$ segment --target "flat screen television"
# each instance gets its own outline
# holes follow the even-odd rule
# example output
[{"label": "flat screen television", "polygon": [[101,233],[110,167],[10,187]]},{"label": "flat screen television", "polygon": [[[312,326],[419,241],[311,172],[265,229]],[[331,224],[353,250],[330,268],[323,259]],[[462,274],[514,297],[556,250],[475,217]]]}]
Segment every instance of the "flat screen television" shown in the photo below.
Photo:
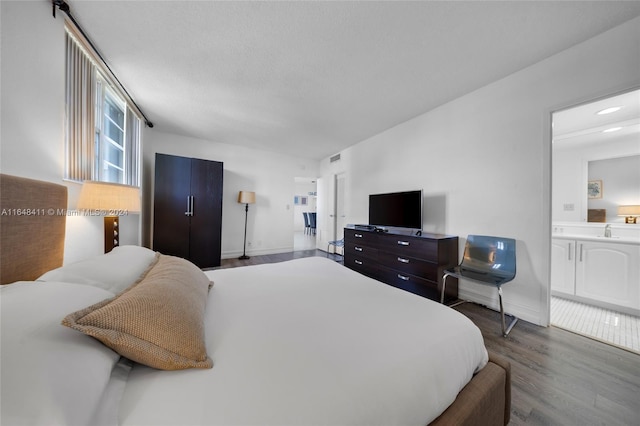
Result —
[{"label": "flat screen television", "polygon": [[379,194],[371,194],[369,197],[369,224],[374,226],[385,227],[405,228],[422,230],[422,213],[423,203],[422,190],[411,191]]}]

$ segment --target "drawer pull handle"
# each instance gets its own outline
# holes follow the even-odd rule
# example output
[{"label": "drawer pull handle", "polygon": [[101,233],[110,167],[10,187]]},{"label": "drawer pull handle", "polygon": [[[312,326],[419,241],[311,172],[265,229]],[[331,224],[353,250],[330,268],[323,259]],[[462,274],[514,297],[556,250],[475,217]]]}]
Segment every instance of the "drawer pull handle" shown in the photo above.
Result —
[{"label": "drawer pull handle", "polygon": [[411,279],[407,276],[401,275],[402,274],[397,274],[397,277],[405,281],[409,281]]},{"label": "drawer pull handle", "polygon": [[363,237],[362,234],[357,234],[357,233],[353,235],[357,238],[361,238]]},{"label": "drawer pull handle", "polygon": [[354,249],[357,251],[361,252],[364,250],[360,247],[356,246]]},{"label": "drawer pull handle", "polygon": [[358,265],[362,265],[363,264],[362,261],[356,260],[353,261]]},{"label": "drawer pull handle", "polygon": [[411,244],[407,241],[398,241],[397,244],[403,246],[408,246]]},{"label": "drawer pull handle", "polygon": [[410,261],[409,259],[398,257],[397,259],[399,262],[408,264]]}]

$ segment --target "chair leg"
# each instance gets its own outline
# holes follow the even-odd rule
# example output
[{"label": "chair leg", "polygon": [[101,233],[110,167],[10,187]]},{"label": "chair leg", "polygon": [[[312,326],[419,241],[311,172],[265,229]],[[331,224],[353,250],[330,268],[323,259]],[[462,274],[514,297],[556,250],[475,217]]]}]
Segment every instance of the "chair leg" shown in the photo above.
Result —
[{"label": "chair leg", "polygon": [[[503,337],[507,337],[511,330],[514,326],[518,320],[518,318],[514,316],[509,314],[505,314],[503,306],[502,295],[502,291],[501,287],[498,287],[499,300],[501,317],[501,322]],[[505,315],[506,315],[512,318],[508,326],[506,326],[505,319]]]},{"label": "chair leg", "polygon": [[445,273],[443,277],[442,283],[441,298],[441,304],[444,304],[445,291],[446,285],[446,280],[449,275],[450,274]]},{"label": "chair leg", "polygon": [[[446,273],[443,276],[441,296],[441,304],[444,304],[445,293],[446,285],[446,280],[449,275],[450,274]],[[466,301],[464,300],[459,300],[447,306],[451,308],[455,307],[462,304],[466,303]]]}]

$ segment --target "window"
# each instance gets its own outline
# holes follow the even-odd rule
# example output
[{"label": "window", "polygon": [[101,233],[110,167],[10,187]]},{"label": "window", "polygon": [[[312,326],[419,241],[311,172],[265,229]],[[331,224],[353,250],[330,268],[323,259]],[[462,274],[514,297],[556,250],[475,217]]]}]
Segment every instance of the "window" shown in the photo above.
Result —
[{"label": "window", "polygon": [[103,79],[99,76],[96,100],[95,150],[95,169],[97,176],[96,180],[118,183],[125,183],[125,120],[126,104],[114,92],[107,87]]},{"label": "window", "polygon": [[139,154],[141,119],[132,109],[127,99],[110,80],[108,72],[96,63],[98,62],[72,31],[67,27],[66,65],[66,84],[65,179],[79,181],[92,180],[125,184],[139,186]]}]

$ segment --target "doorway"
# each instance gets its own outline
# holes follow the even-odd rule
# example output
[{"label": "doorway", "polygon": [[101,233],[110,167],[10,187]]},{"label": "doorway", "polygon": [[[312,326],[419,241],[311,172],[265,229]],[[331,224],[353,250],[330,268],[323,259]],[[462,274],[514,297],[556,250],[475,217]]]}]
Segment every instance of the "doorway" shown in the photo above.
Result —
[{"label": "doorway", "polygon": [[315,178],[297,177],[294,180],[294,193],[292,197],[293,209],[293,251],[315,250],[316,246],[316,231],[317,227],[315,226],[317,211],[317,182]]},{"label": "doorway", "polygon": [[640,91],[635,90],[554,112],[552,116],[552,207],[550,324],[555,326],[635,352],[640,352],[640,296],[637,284],[640,278],[640,226],[626,223],[625,217],[619,216],[622,206],[640,206]]},{"label": "doorway", "polygon": [[[344,237],[344,229],[347,224],[346,221],[345,200],[346,182],[346,177],[344,173],[336,174],[335,193],[335,240],[342,240]],[[333,253],[338,254],[342,256],[344,253],[344,246],[335,246]]]}]

